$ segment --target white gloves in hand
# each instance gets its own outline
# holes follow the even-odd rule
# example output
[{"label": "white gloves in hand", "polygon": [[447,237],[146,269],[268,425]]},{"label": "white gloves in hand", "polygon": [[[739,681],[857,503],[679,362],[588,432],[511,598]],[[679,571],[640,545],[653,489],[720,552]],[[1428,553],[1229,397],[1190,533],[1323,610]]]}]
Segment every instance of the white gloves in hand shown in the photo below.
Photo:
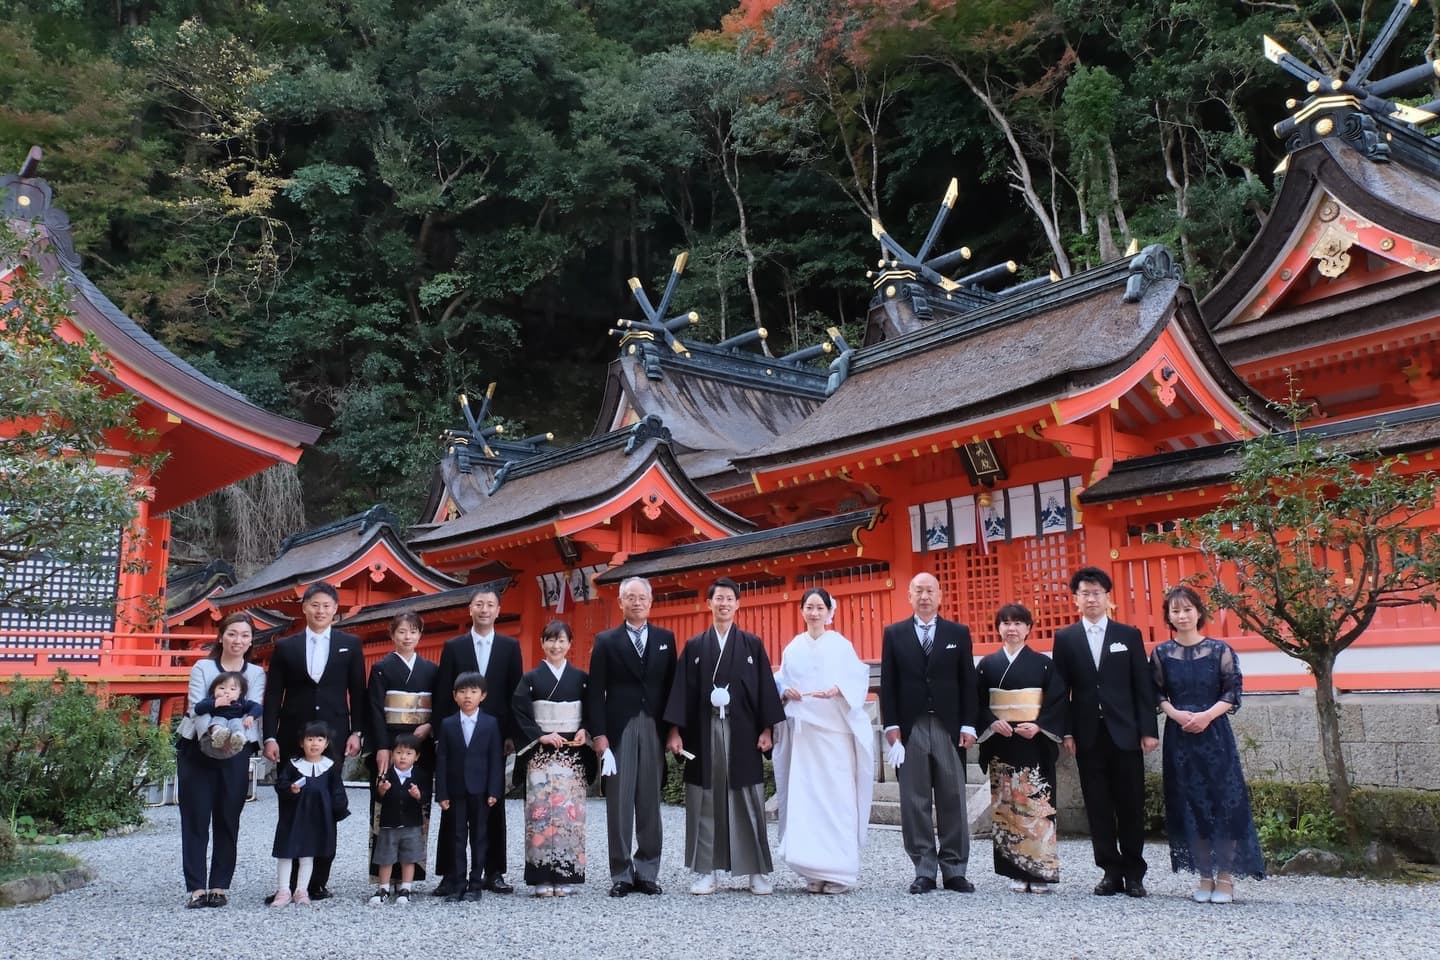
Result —
[{"label": "white gloves in hand", "polygon": [[905,759],[905,748],[902,742],[897,739],[894,743],[889,746],[887,752],[887,760],[892,767],[897,768],[903,764]]},{"label": "white gloves in hand", "polygon": [[601,758],[600,775],[603,777],[612,776],[617,773],[617,768],[615,759],[612,751],[608,747],[603,753]]}]

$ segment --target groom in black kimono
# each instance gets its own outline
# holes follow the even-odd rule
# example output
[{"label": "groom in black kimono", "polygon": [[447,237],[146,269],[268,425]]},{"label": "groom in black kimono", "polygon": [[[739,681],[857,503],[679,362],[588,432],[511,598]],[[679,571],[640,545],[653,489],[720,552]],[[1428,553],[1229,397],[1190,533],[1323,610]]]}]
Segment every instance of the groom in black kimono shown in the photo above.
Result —
[{"label": "groom in black kimono", "polygon": [[1143,881],[1147,866],[1143,857],[1145,788],[1143,755],[1158,747],[1157,697],[1139,629],[1109,620],[1112,584],[1109,575],[1095,567],[1084,567],[1073,574],[1069,585],[1082,621],[1055,632],[1053,663],[1070,691],[1068,734],[1061,746],[1077,759],[1080,783],[1090,828],[1095,862],[1105,873],[1093,892],[1101,897],[1123,892],[1134,898],[1147,896]]},{"label": "groom in black kimono", "polygon": [[772,726],[786,719],[762,639],[735,626],[734,619],[739,606],[739,585],[722,577],[709,587],[706,600],[712,614],[712,627],[687,642],[680,655],[664,718],[672,726],[666,746],[672,754],[693,754],[686,764],[686,864],[696,875],[689,892],[700,896],[716,892],[719,871],[749,876],[749,890],[760,896],[774,892],[768,876],[773,867],[766,829],[763,789],[763,755],[772,748]]}]

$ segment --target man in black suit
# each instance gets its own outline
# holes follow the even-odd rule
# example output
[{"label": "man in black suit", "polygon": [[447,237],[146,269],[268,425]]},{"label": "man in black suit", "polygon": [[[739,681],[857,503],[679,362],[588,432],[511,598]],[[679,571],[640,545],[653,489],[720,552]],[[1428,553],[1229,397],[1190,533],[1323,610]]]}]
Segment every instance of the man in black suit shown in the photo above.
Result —
[{"label": "man in black suit", "polygon": [[[481,708],[497,722],[503,737],[505,755],[513,754],[519,733],[512,706],[513,695],[524,674],[521,650],[517,639],[496,633],[494,627],[500,613],[500,596],[491,586],[476,589],[470,601],[471,630],[446,642],[440,656],[432,699],[435,724],[457,711],[452,694],[456,677],[465,672],[478,672],[485,677],[488,691]],[[488,811],[485,888],[495,893],[511,894],[514,888],[503,879],[506,869],[506,828],[504,797]],[[437,870],[444,878],[433,893],[442,897],[453,892],[456,884],[465,885],[465,878],[452,876],[450,858],[455,824],[443,810],[437,841]]]},{"label": "man in black suit", "polygon": [[665,774],[662,727],[665,703],[673,681],[677,661],[674,633],[647,623],[653,596],[649,582],[636,576],[622,581],[618,595],[625,622],[619,627],[596,634],[591,656],[586,711],[595,749],[602,756],[602,767],[611,774],[604,778],[612,897],[623,897],[633,891],[651,895],[662,893],[657,881],[662,848],[661,791]]},{"label": "man in black suit", "polygon": [[[276,763],[300,755],[301,731],[308,722],[324,722],[332,731],[327,752],[334,762],[343,762],[339,744],[344,736],[344,757],[359,755],[366,702],[365,669],[362,641],[356,636],[331,628],[338,612],[338,593],[328,582],[311,583],[302,596],[302,611],[306,620],[305,631],[278,640],[270,662],[263,700],[264,756]],[[328,881],[334,856],[316,858],[307,891],[312,902],[329,898]]]},{"label": "man in black suit", "polygon": [[[936,577],[920,572],[909,583],[908,597],[914,616],[887,627],[883,633],[880,709],[891,764],[897,768],[901,793],[902,839],[917,873],[908,891],[915,895],[935,890],[937,866],[945,889],[969,893],[975,889],[966,876],[970,843],[965,791],[965,752],[975,741],[978,689],[970,634],[966,626],[938,617],[942,591]],[[938,844],[931,812],[932,800],[939,823]]]},{"label": "man in black suit", "polygon": [[1053,660],[1070,693],[1069,728],[1061,746],[1076,758],[1096,863],[1105,873],[1093,892],[1101,897],[1123,892],[1135,898],[1147,895],[1142,879],[1148,867],[1143,857],[1145,788],[1143,755],[1158,747],[1156,696],[1139,629],[1109,620],[1112,583],[1107,573],[1092,566],[1076,571],[1069,584],[1082,620],[1055,633]]}]

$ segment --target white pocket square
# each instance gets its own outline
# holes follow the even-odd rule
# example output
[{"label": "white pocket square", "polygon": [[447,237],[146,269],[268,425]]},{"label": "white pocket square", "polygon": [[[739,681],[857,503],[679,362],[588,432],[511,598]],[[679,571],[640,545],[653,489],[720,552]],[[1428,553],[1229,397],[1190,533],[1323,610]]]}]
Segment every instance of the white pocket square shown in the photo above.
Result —
[{"label": "white pocket square", "polygon": [[957,644],[947,644],[945,648],[946,650],[950,650],[957,649]]},{"label": "white pocket square", "polygon": [[349,648],[339,648],[337,652],[342,653],[349,652]]},{"label": "white pocket square", "polygon": [[1126,644],[1119,642],[1110,644],[1109,652],[1115,653],[1129,650]]},{"label": "white pocket square", "polygon": [[660,651],[663,651],[668,650],[668,645],[659,645],[657,649]]},{"label": "white pocket square", "polygon": [[753,665],[754,662],[752,657],[747,656],[747,664]]},{"label": "white pocket square", "polygon": [[698,656],[694,658],[694,663],[698,665],[700,663],[700,659]]}]

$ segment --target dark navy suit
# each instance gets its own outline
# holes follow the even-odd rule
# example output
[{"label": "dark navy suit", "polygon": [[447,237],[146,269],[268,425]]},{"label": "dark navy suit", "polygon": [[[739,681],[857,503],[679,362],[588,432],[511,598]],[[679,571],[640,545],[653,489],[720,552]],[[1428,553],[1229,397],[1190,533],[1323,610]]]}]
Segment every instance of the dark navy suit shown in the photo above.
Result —
[{"label": "dark navy suit", "polygon": [[467,841],[471,855],[468,882],[479,885],[483,880],[488,841],[489,799],[494,798],[498,806],[504,795],[503,775],[504,771],[503,740],[499,726],[493,718],[481,710],[476,713],[475,727],[469,745],[465,743],[460,712],[453,714],[442,721],[436,747],[435,799],[439,802],[450,801],[449,810],[454,827],[452,845],[452,871],[446,875],[458,879],[465,876]]}]

